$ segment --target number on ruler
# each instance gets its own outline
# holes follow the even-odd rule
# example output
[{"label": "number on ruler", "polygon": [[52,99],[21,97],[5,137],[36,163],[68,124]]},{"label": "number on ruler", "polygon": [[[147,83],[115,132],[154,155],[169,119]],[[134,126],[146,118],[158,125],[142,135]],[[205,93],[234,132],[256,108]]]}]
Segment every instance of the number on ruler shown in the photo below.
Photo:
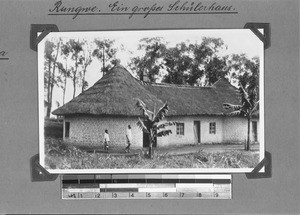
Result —
[{"label": "number on ruler", "polygon": [[115,198],[117,198],[117,193],[112,193],[112,197]]},{"label": "number on ruler", "polygon": [[184,193],[182,192],[180,192],[180,197],[184,197]]},{"label": "number on ruler", "polygon": [[82,193],[78,193],[78,198],[83,198],[83,194]]},{"label": "number on ruler", "polygon": [[151,197],[151,193],[146,193],[146,197]]},{"label": "number on ruler", "polygon": [[219,194],[216,192],[214,192],[213,195],[215,197],[219,197]]},{"label": "number on ruler", "polygon": [[101,197],[100,193],[96,193],[98,194],[95,194],[95,198],[101,198]]},{"label": "number on ruler", "polygon": [[168,197],[168,193],[163,193],[163,197]]},{"label": "number on ruler", "polygon": [[68,198],[76,198],[76,196],[73,192],[72,194],[68,194]]},{"label": "number on ruler", "polygon": [[202,194],[200,193],[198,193],[198,197],[202,197]]},{"label": "number on ruler", "polygon": [[129,193],[129,197],[134,197],[134,193]]}]

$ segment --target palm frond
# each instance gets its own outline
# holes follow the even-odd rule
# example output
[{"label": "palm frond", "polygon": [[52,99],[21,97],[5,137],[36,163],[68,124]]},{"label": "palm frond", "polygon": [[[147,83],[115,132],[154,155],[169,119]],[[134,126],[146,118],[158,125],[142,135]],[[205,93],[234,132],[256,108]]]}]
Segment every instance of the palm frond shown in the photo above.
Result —
[{"label": "palm frond", "polygon": [[252,114],[259,109],[259,101],[255,102],[254,106],[251,111],[251,115]]},{"label": "palm frond", "polygon": [[168,106],[167,101],[158,111],[153,120],[153,122],[158,122],[163,119],[166,115],[169,109]]},{"label": "palm frond", "polygon": [[242,106],[240,105],[236,105],[228,103],[223,103],[223,108],[227,110],[241,110]]},{"label": "palm frond", "polygon": [[143,121],[139,118],[137,122],[136,123],[137,126],[145,133],[149,133],[149,132]]},{"label": "palm frond", "polygon": [[136,104],[136,105],[142,112],[144,117],[150,120],[150,118],[149,113],[153,113],[152,112],[148,110],[145,103],[139,99],[138,100]]},{"label": "palm frond", "polygon": [[173,132],[170,130],[164,130],[159,132],[155,135],[158,137],[167,136]]},{"label": "palm frond", "polygon": [[167,126],[172,126],[178,124],[178,122],[174,121],[171,121],[164,123],[157,126],[156,128],[157,130],[162,129],[163,129]]},{"label": "palm frond", "polygon": [[232,116],[244,116],[244,111],[238,110],[234,111],[233,111],[225,115]]},{"label": "palm frond", "polygon": [[240,93],[242,106],[252,107],[251,106],[251,104],[249,100],[249,96],[248,94],[242,86],[241,85],[239,89]]}]

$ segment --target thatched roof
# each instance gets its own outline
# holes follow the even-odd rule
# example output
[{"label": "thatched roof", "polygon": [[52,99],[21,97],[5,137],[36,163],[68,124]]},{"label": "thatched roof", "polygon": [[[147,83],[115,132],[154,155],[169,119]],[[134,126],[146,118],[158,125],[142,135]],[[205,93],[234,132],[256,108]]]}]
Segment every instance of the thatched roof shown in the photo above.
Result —
[{"label": "thatched roof", "polygon": [[136,106],[137,99],[141,99],[152,111],[155,105],[159,109],[167,100],[170,108],[168,115],[178,115],[182,116],[193,115],[220,115],[224,113],[223,103],[228,103],[239,104],[239,99],[237,89],[224,79],[220,80],[210,87],[191,87],[166,84],[146,84],[134,78],[124,67],[118,65],[113,68],[91,87],[61,107],[52,112],[56,115],[79,114],[109,115],[138,116],[142,114]]}]

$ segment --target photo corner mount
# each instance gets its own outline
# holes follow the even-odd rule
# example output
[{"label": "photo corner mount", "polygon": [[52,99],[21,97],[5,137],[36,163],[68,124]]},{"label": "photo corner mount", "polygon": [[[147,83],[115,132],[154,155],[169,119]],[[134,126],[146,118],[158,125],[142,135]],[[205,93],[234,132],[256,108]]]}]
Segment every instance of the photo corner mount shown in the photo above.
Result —
[{"label": "photo corner mount", "polygon": [[[58,32],[59,30],[57,26],[58,25],[52,24],[31,24],[30,35],[30,47],[33,51],[37,51],[37,46],[39,42],[43,40],[43,38],[47,36],[50,32]],[[41,32],[41,34],[39,35],[36,33]]]},{"label": "photo corner mount", "polygon": [[[270,47],[271,43],[270,28],[270,24],[268,23],[246,23],[244,27],[246,29],[250,29],[264,44],[264,49],[266,49]],[[259,31],[259,29],[263,29],[263,33]]]},{"label": "photo corner mount", "polygon": [[58,175],[59,174],[51,174],[44,168],[39,164],[39,154],[37,154],[31,157],[33,158],[30,159],[31,175],[31,180],[32,182],[43,181],[54,181],[57,179]]},{"label": "photo corner mount", "polygon": [[[251,179],[266,178],[271,178],[272,176],[272,165],[271,153],[266,151],[265,152],[265,156],[263,160],[255,167],[251,173],[246,173],[246,175],[247,179]],[[263,173],[259,172],[264,166],[265,170]]]}]

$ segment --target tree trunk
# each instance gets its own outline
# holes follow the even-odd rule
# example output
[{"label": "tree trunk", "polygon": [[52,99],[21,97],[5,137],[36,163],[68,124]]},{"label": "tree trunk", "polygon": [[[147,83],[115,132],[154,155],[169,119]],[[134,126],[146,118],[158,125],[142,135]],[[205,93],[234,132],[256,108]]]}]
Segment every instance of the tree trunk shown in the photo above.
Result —
[{"label": "tree trunk", "polygon": [[65,104],[65,100],[66,86],[67,79],[66,75],[64,81],[63,94],[63,106]]},{"label": "tree trunk", "polygon": [[148,154],[150,159],[152,159],[153,153],[153,144],[151,132],[149,134],[149,145]]},{"label": "tree trunk", "polygon": [[246,123],[248,124],[247,129],[247,138],[246,147],[246,151],[249,151],[250,149],[250,123],[251,119],[249,116],[247,119],[248,122]]},{"label": "tree trunk", "polygon": [[75,76],[76,72],[72,73],[74,74],[73,81],[73,99],[75,97],[76,91],[76,77]]},{"label": "tree trunk", "polygon": [[105,52],[104,47],[103,45],[103,57],[102,55],[103,61],[103,77],[105,74],[105,54],[104,50]]},{"label": "tree trunk", "polygon": [[67,82],[67,72],[68,70],[67,65],[67,61],[66,64],[65,71],[66,71],[64,76],[64,80],[63,93],[63,106],[65,103],[65,98],[66,88],[67,84],[66,86]]},{"label": "tree trunk", "polygon": [[50,87],[51,83],[50,85],[51,79],[50,81],[51,77],[51,61],[49,58],[48,71],[48,76],[47,91],[47,110],[46,117],[50,117],[50,116],[51,108],[50,110],[48,103],[49,105],[50,97]]},{"label": "tree trunk", "polygon": [[85,76],[87,66],[86,64],[83,71],[82,85],[82,93],[84,90]]},{"label": "tree trunk", "polygon": [[78,60],[78,56],[76,54],[75,63],[75,69],[73,73],[73,89],[74,87],[73,92],[73,99],[75,97],[76,91],[76,77],[78,65],[77,58]]}]

